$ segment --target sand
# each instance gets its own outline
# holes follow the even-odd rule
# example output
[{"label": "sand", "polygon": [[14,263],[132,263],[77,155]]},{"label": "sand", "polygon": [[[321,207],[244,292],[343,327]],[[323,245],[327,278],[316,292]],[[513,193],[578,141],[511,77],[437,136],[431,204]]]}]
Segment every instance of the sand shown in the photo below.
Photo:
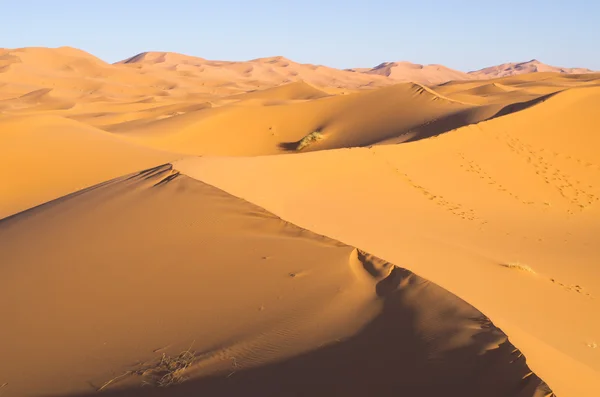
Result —
[{"label": "sand", "polygon": [[469,72],[468,75],[473,78],[479,79],[503,77],[540,72],[549,72],[565,74],[578,74],[593,73],[592,70],[585,68],[574,68],[558,67],[545,64],[535,59],[529,61],[516,63],[512,62],[486,68],[475,71]]},{"label": "sand", "polygon": [[[213,395],[285,395],[310,394],[389,395],[400,387],[411,394],[449,392],[465,395],[527,395],[545,388],[501,332],[485,316],[460,299],[412,273],[336,241],[296,227],[251,204],[177,172],[169,164],[112,181],[11,217],[0,222],[1,247],[5,261],[1,286],[4,296],[0,310],[4,314],[3,339],[15,342],[2,347],[2,375],[7,378],[13,395],[64,395],[73,393],[92,394],[117,376],[122,376],[107,389],[108,395],[121,395],[120,388],[159,382],[164,375],[151,370],[159,366],[162,353],[174,355],[187,349],[198,353],[197,361],[186,373],[199,379],[161,392],[170,395],[208,394]],[[142,389],[135,395],[146,395],[161,391]],[[354,372],[362,376],[348,380]]]},{"label": "sand", "polygon": [[595,128],[600,121],[594,109],[600,98],[600,87],[569,90],[523,111],[456,130],[437,138],[400,145],[312,153],[304,155],[230,159],[216,158],[190,159],[176,165],[183,172],[257,204],[298,225],[360,247],[396,263],[405,263],[408,268],[437,283],[479,308],[497,322],[524,352],[534,371],[548,381],[558,395],[596,395],[600,389],[598,373],[600,362],[596,347],[600,326],[596,313],[600,310],[595,291],[600,288],[600,274],[595,264],[600,254],[597,243],[600,190],[600,165],[596,162],[599,143]]},{"label": "sand", "polygon": [[440,396],[600,396],[600,274],[596,265],[600,256],[600,191],[599,136],[600,74],[566,71],[512,67],[519,71],[473,76],[437,65],[387,63],[373,69],[338,70],[274,57],[241,62],[215,61],[174,53],[148,52],[111,65],[77,48],[0,50],[0,263],[0,396],[124,396],[255,395]]},{"label": "sand", "polygon": [[446,67],[442,65],[426,65],[416,64],[409,62],[404,61],[400,62],[385,62],[380,64],[373,68],[359,69],[348,69],[351,71],[373,75],[382,75],[398,81],[422,83],[423,84],[434,85],[454,80],[468,80],[473,78],[469,74]]},{"label": "sand", "polygon": [[0,186],[0,219],[8,216],[113,178],[176,158],[178,155],[138,146],[90,126],[57,116],[48,115],[0,117],[0,177],[3,182]]}]

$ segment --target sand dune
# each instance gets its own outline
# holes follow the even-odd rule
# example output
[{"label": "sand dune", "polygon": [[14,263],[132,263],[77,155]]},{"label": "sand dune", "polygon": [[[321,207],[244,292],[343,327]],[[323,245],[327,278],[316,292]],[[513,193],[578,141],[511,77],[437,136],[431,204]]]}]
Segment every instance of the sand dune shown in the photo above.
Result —
[{"label": "sand dune", "polygon": [[433,139],[401,145],[313,153],[300,156],[279,156],[248,158],[209,158],[185,160],[176,166],[184,173],[200,179],[259,205],[298,225],[360,247],[395,263],[402,264],[453,292],[490,316],[524,352],[533,370],[549,383],[557,395],[594,396],[600,392],[600,357],[595,353],[600,327],[597,296],[600,290],[600,274],[595,264],[600,254],[596,237],[599,232],[600,166],[597,161],[600,142],[595,130],[600,121],[595,109],[600,100],[600,87],[567,90],[523,111],[460,129]]},{"label": "sand dune", "polygon": [[455,81],[434,87],[437,92],[450,98],[478,104],[502,103],[507,104],[525,102],[542,98],[565,90],[570,88],[599,86],[600,82],[600,74],[569,75],[545,72],[535,73],[484,80],[470,81]]},{"label": "sand dune", "polygon": [[283,57],[260,58],[248,61],[217,61],[169,52],[145,52],[111,65],[83,51],[67,47],[53,48],[30,47],[15,49],[0,49],[0,100],[14,98],[43,89],[51,90],[63,99],[74,99],[78,102],[99,99],[122,100],[135,98],[140,99],[148,98],[209,99],[248,92],[301,81],[332,94],[347,93],[362,89],[371,89],[409,81],[429,85],[434,85],[450,81],[495,78],[533,72],[587,73],[592,71],[585,69],[552,67],[533,61],[524,63],[500,65],[467,74],[441,65],[420,65],[407,62],[387,62],[372,68],[341,70],[323,66],[297,63]]},{"label": "sand dune", "polygon": [[[187,113],[170,118],[111,124],[98,127],[133,140],[137,143],[192,155],[263,155],[289,152],[322,150],[387,143],[399,143],[431,137],[457,128],[521,110],[544,100],[550,95],[578,84],[582,87],[590,82],[569,80],[569,85],[561,86],[544,82],[537,82],[537,93],[528,82],[520,84],[513,81],[499,82],[481,82],[434,87],[433,89],[413,83],[398,84],[390,87],[347,95],[328,96],[304,83],[296,83],[267,90],[231,97],[218,106]],[[305,101],[306,97],[318,100]]]},{"label": "sand dune", "polygon": [[530,61],[517,63],[506,63],[485,68],[475,71],[471,71],[467,73],[449,68],[443,65],[422,65],[404,61],[400,62],[384,62],[372,68],[356,68],[347,70],[363,74],[386,76],[393,80],[403,82],[410,81],[430,85],[436,85],[451,81],[463,81],[493,79],[497,78],[542,72],[546,72],[566,74],[583,74],[594,73],[594,71],[584,68],[570,68],[551,66],[534,59]]},{"label": "sand dune", "polygon": [[70,193],[127,173],[182,157],[179,155],[137,146],[95,128],[73,121],[55,116],[24,116],[20,117],[0,118],[0,191],[0,219]]},{"label": "sand dune", "polygon": [[369,88],[393,84],[393,81],[382,76],[376,75],[356,75],[350,72],[319,65],[303,64],[297,63],[281,56],[253,59],[255,60],[237,62],[231,61],[214,61],[181,54],[165,52],[146,52],[117,63],[146,71],[151,71],[157,68],[182,73],[189,77],[200,78],[204,81],[226,81],[242,87],[266,88],[297,81],[304,81],[315,86],[342,89],[357,89],[367,87]]},{"label": "sand dune", "polygon": [[[401,390],[412,395],[455,395],[524,396],[541,395],[548,390],[529,369],[502,332],[474,308],[430,282],[365,253],[284,222],[260,208],[182,175],[167,165],[121,178],[0,221],[0,246],[4,259],[0,306],[4,324],[0,337],[16,342],[1,347],[0,373],[10,395],[63,395],[74,393],[94,395],[99,388],[109,395],[188,395],[193,394],[310,395],[392,395]],[[187,348],[196,352],[193,364],[178,376],[202,375],[206,378],[167,389],[139,388],[142,382],[161,382],[160,361],[164,354],[176,355]]]},{"label": "sand dune", "polygon": [[[6,99],[19,95],[24,95],[40,89],[48,89],[62,98],[76,99],[108,96],[118,98],[140,95],[160,95],[161,91],[160,85],[169,86],[159,79],[110,65],[85,52],[67,47],[55,48],[33,48],[5,50],[0,59],[3,59],[4,66],[0,73],[0,84],[4,84],[2,96]],[[4,93],[5,89],[9,94],[8,98]]]},{"label": "sand dune", "polygon": [[[506,104],[483,106],[466,103],[445,97],[426,87],[410,83],[400,84],[382,89],[349,95],[325,98],[307,102],[289,102],[276,101],[277,93],[285,89],[289,97],[306,97],[302,87],[296,84],[292,87],[284,86],[276,89],[239,96],[239,102],[215,108],[202,110],[163,120],[153,120],[141,123],[127,123],[103,126],[106,130],[151,146],[194,155],[258,155],[284,153],[297,150],[305,137],[315,133],[321,138],[300,149],[307,151],[370,145],[386,142],[400,142],[425,138],[492,117],[499,112]],[[248,102],[243,99],[258,97],[271,97],[276,106],[264,106],[266,98],[258,102]],[[310,90],[310,95],[318,96]]]},{"label": "sand dune", "polygon": [[473,78],[466,73],[451,69],[442,65],[423,65],[405,62],[385,62],[371,69],[349,69],[352,71],[373,75],[379,75],[386,76],[394,80],[401,81],[408,81],[431,85],[434,85],[453,80],[468,80]]},{"label": "sand dune", "polygon": [[307,100],[323,98],[330,95],[328,93],[318,89],[303,81],[292,83],[262,90],[257,90],[226,98],[229,100],[238,99],[242,101],[257,99],[266,100],[262,104],[270,105],[280,103],[275,101]]},{"label": "sand dune", "polygon": [[549,72],[567,74],[578,74],[593,73],[592,70],[585,68],[572,68],[558,67],[545,64],[535,59],[526,62],[514,63],[506,63],[499,65],[481,69],[476,71],[469,72],[468,75],[472,78],[480,79],[504,77],[539,72]]},{"label": "sand dune", "polygon": [[[265,106],[260,101],[258,106],[234,104],[190,113],[167,119],[138,124],[125,123],[105,127],[107,130],[135,140],[139,143],[195,155],[253,155],[281,153],[295,150],[304,137],[316,131],[324,138],[302,150],[306,151],[369,145],[393,138],[407,140],[430,135],[464,125],[470,117],[477,117],[471,106],[441,97],[429,89],[413,84],[403,84],[379,90],[343,96],[336,96],[310,101],[281,103],[274,106]],[[300,86],[289,87],[295,92],[294,97],[301,97]]]},{"label": "sand dune", "polygon": [[146,52],[112,65],[75,48],[0,49],[0,299],[0,396],[92,396],[102,392],[113,396],[270,395],[552,396],[549,386],[560,397],[597,397],[600,393],[599,251],[600,149],[600,74],[580,70],[550,69],[536,62],[499,67],[471,75],[438,66],[387,62],[374,69],[340,70],[273,57],[240,62],[216,61],[168,52]]}]

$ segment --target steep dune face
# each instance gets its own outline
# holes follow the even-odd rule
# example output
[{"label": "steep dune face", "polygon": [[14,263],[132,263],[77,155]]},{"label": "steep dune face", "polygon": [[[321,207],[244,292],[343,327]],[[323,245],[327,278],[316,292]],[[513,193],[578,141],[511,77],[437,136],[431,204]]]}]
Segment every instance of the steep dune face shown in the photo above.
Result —
[{"label": "steep dune face", "polygon": [[565,74],[578,74],[593,73],[592,70],[584,68],[572,68],[558,67],[545,64],[537,60],[534,59],[530,61],[517,63],[506,63],[499,65],[490,67],[475,71],[469,72],[468,75],[470,78],[483,79],[487,79],[511,76],[539,72],[549,72]]},{"label": "steep dune face", "polygon": [[[397,394],[399,389],[412,395],[513,396],[540,396],[550,392],[500,330],[474,308],[429,281],[361,251],[290,224],[253,205],[183,175],[167,164],[112,181],[0,221],[0,250],[4,253],[0,281],[0,313],[3,319],[0,337],[11,344],[0,344],[3,396],[68,395],[96,395],[98,390],[111,396],[268,395],[309,394],[323,397],[342,392],[350,396]],[[184,350],[185,367],[164,361]],[[161,390],[165,383],[176,384]]]},{"label": "steep dune face", "polygon": [[599,311],[600,273],[597,266],[600,217],[600,165],[598,161],[599,138],[596,129],[600,122],[596,109],[600,101],[600,87],[567,90],[525,110],[454,131],[436,138],[402,145],[310,153],[305,155],[246,158],[207,158],[185,161],[176,165],[183,173],[200,179],[257,204],[298,225],[360,247],[395,263],[402,263],[473,304],[497,322],[526,355],[533,370],[549,383],[558,395],[594,397],[600,393],[600,360],[596,348],[600,335]]},{"label": "steep dune face", "polygon": [[[141,144],[196,155],[261,155],[300,151],[309,151],[358,146],[366,146],[381,143],[397,143],[425,138],[492,117],[502,109],[505,104],[474,105],[447,98],[423,86],[407,83],[372,91],[342,96],[335,96],[309,101],[276,101],[277,96],[285,91],[288,98],[298,98],[317,95],[313,89],[305,90],[305,86],[282,87],[237,97],[239,102],[210,109],[206,109],[167,119],[138,123],[124,123],[100,127]],[[302,142],[312,134],[318,134],[319,139],[304,146]],[[246,100],[260,98],[260,102]]]},{"label": "steep dune face", "polygon": [[386,76],[397,81],[409,81],[423,84],[434,85],[453,80],[468,80],[473,78],[466,73],[451,69],[442,65],[422,65],[409,62],[385,62],[371,69],[349,69],[361,73]]},{"label": "steep dune face", "polygon": [[139,125],[128,124],[111,126],[106,129],[144,144],[197,155],[254,155],[279,153],[296,149],[299,143],[306,135],[316,131],[323,135],[324,139],[303,150],[307,151],[374,144],[387,139],[396,138],[408,140],[420,134],[426,134],[437,128],[441,130],[459,126],[461,121],[448,118],[470,108],[470,106],[444,99],[418,85],[404,84],[379,90],[344,96],[338,96],[309,101],[286,103],[273,106],[233,104],[229,106],[203,110],[172,118]]},{"label": "steep dune face", "polygon": [[550,79],[546,75],[537,80],[513,80],[503,79],[493,82],[474,82],[443,85],[433,89],[413,83],[406,83],[349,95],[328,95],[305,83],[295,83],[266,90],[224,98],[215,106],[163,119],[153,119],[97,126],[144,145],[194,155],[261,155],[291,152],[302,152],[405,142],[427,138],[471,124],[516,112],[534,105],[567,88],[596,84],[596,80]]}]

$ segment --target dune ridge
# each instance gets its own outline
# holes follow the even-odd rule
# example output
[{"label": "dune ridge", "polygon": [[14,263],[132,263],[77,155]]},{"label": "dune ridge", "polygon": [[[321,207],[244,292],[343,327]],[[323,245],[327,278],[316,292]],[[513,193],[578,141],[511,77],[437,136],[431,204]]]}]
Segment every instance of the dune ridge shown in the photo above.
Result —
[{"label": "dune ridge", "polygon": [[[436,138],[405,144],[346,150],[324,151],[293,156],[186,159],[176,165],[181,172],[209,183],[256,204],[295,224],[365,249],[398,264],[410,258],[412,270],[435,282],[481,309],[506,331],[525,354],[532,369],[551,384],[557,395],[595,396],[600,390],[598,374],[600,363],[594,347],[600,331],[596,316],[599,273],[594,265],[598,255],[595,239],[599,212],[600,188],[597,183],[600,167],[597,163],[598,136],[594,132],[599,122],[594,108],[600,97],[599,86],[566,90],[522,111],[456,130]],[[532,276],[513,270],[512,262],[520,262],[534,271]],[[362,232],[367,225],[377,225],[379,232]],[[443,172],[430,172],[431,158]],[[577,131],[577,138],[562,131]],[[479,283],[468,283],[464,279],[477,279]],[[343,170],[333,164],[345,164]]]},{"label": "dune ridge", "polygon": [[[27,329],[23,343],[0,345],[3,358],[0,368],[9,395],[37,395],[42,387],[47,395],[95,395],[100,388],[106,395],[166,395],[258,393],[262,395],[303,394],[328,395],[335,391],[357,396],[372,392],[389,396],[401,389],[412,394],[458,393],[465,396],[492,395],[538,396],[550,392],[547,386],[528,369],[523,357],[491,322],[474,308],[429,281],[354,248],[289,224],[260,208],[186,176],[167,164],[120,178],[62,198],[0,221],[0,247],[4,254],[2,290],[6,298],[0,304],[5,324],[0,333],[4,339],[14,340]],[[156,383],[161,375],[151,371],[164,354],[176,354],[187,347],[195,359],[182,375],[192,379],[166,389],[139,386],[141,382]],[[189,260],[172,263],[174,253]],[[78,345],[78,350],[63,351],[66,344]],[[348,361],[345,357],[364,357],[366,361]],[[10,305],[18,305],[20,312],[10,311]],[[85,359],[86,352],[92,352],[94,360]],[[215,266],[195,266],[200,261]],[[133,290],[137,299],[126,299]],[[25,359],[35,353],[37,361]],[[363,377],[348,376],[359,371]],[[26,250],[33,243],[37,251]],[[38,266],[40,254],[45,266]],[[236,250],[223,250],[232,244]]]},{"label": "dune ridge", "polygon": [[478,70],[469,72],[468,75],[472,78],[480,79],[485,78],[494,78],[511,76],[539,72],[551,72],[565,74],[580,74],[595,73],[591,70],[586,68],[572,68],[558,67],[545,64],[535,59],[529,61],[516,63],[507,63]]},{"label": "dune ridge", "polygon": [[116,63],[117,66],[122,65],[148,72],[158,68],[164,70],[174,71],[195,78],[200,78],[204,81],[228,81],[242,87],[247,87],[266,88],[298,81],[304,81],[317,87],[324,87],[342,89],[358,89],[362,87],[376,87],[392,84],[383,76],[355,75],[351,72],[319,65],[303,64],[297,63],[281,56],[254,59],[247,61],[217,61],[175,53],[163,52],[146,52]]},{"label": "dune ridge", "polygon": [[135,170],[183,157],[174,153],[137,146],[105,132],[75,121],[51,115],[38,115],[0,118],[0,178],[3,182],[0,187],[0,219],[76,191]]},{"label": "dune ridge", "polygon": [[348,69],[351,71],[373,75],[382,75],[398,81],[411,81],[426,84],[435,85],[453,80],[468,80],[473,78],[466,73],[451,69],[442,65],[422,65],[404,61],[402,62],[385,62],[378,65],[371,69]]},{"label": "dune ridge", "polygon": [[[316,101],[275,99],[284,88],[289,92],[296,91],[295,98],[308,98],[304,91],[308,86],[296,83],[273,89],[237,96],[238,101],[172,118],[140,123],[124,123],[101,127],[139,143],[193,155],[260,155],[284,153],[295,150],[302,139],[314,132],[319,132],[323,139],[302,150],[307,151],[407,142],[426,138],[524,109],[546,99],[550,95],[566,88],[549,85],[548,90],[534,93],[509,85],[502,88],[495,87],[491,97],[480,96],[489,92],[485,83],[459,92],[445,92],[446,87],[429,87],[412,83],[404,83],[376,90],[347,95],[327,96],[310,89],[309,93]],[[270,96],[274,102],[257,101],[258,95],[263,98]]]}]

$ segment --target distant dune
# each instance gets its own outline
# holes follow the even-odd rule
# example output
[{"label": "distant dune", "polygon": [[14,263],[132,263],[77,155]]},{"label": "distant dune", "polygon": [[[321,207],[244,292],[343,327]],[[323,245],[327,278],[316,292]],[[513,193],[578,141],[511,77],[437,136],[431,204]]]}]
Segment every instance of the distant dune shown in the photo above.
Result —
[{"label": "distant dune", "polygon": [[0,396],[135,396],[343,396],[592,397],[600,396],[600,134],[600,74],[584,69],[555,68],[533,61],[464,73],[441,66],[391,62],[372,68],[344,70],[295,62],[280,56],[241,61],[217,61],[169,52],[145,52],[112,65],[75,48],[0,49]]},{"label": "distant dune", "polygon": [[404,82],[412,82],[428,85],[436,85],[452,81],[494,78],[536,72],[554,72],[566,74],[589,73],[589,69],[552,67],[536,61],[512,64],[506,64],[467,73],[451,69],[441,65],[421,65],[408,62],[385,62],[373,68],[364,68],[341,70],[324,66],[297,63],[281,56],[255,59],[247,61],[217,61],[170,52],[144,52],[111,65],[83,51],[69,47],[51,48],[32,47],[16,49],[0,49],[0,100],[9,99],[42,89],[51,90],[63,99],[88,100],[97,99],[154,98],[175,97],[199,100],[244,93],[302,81],[328,93],[335,94],[355,92],[359,90],[378,88]]},{"label": "distant dune", "polygon": [[349,69],[349,70],[362,73],[376,75],[382,75],[398,81],[410,81],[430,85],[434,85],[453,80],[467,80],[473,78],[466,73],[451,69],[441,65],[423,65],[406,62],[385,62],[371,69]]},{"label": "distant dune", "polygon": [[213,61],[181,54],[161,52],[146,52],[117,63],[117,65],[125,65],[146,70],[156,67],[177,72],[188,77],[211,81],[220,81],[247,87],[265,88],[292,82],[303,81],[318,87],[325,87],[341,89],[357,89],[367,87],[376,87],[392,84],[389,80],[382,76],[362,75],[357,76],[350,72],[318,65],[302,64],[294,62],[282,56],[263,58],[240,62],[228,61]]},{"label": "distant dune", "polygon": [[175,67],[178,65],[184,65],[201,66],[207,60],[199,57],[194,57],[172,52],[143,52],[125,60],[117,62],[117,64],[162,64],[166,67]]},{"label": "distant dune", "polygon": [[435,85],[445,83],[449,81],[471,80],[484,79],[491,79],[517,75],[540,72],[548,72],[566,74],[575,74],[594,73],[592,70],[584,68],[571,68],[557,67],[544,64],[537,60],[530,60],[532,61],[517,63],[507,63],[478,70],[467,73],[449,68],[442,65],[422,65],[409,62],[385,62],[373,68],[365,68],[347,69],[351,71],[364,74],[381,75],[397,81],[410,81],[430,85]]},{"label": "distant dune", "polygon": [[576,74],[593,73],[592,70],[584,68],[570,68],[558,67],[545,64],[537,60],[534,59],[530,61],[518,63],[507,63],[470,72],[467,74],[472,78],[479,79],[504,77],[537,72],[549,72],[565,74]]}]

